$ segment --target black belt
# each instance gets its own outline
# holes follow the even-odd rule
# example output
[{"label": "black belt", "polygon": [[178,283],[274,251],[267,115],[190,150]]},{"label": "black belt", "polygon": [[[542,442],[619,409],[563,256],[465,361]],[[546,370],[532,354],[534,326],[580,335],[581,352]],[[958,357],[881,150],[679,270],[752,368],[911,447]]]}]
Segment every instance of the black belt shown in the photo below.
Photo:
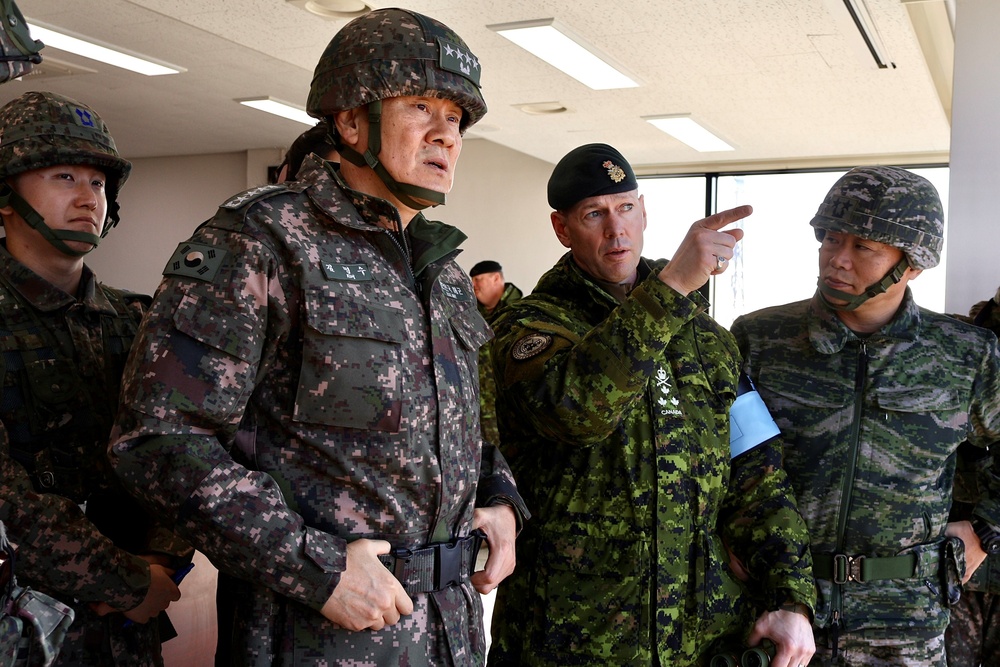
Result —
[{"label": "black belt", "polygon": [[468,579],[474,571],[476,561],[485,533],[476,529],[469,536],[446,543],[435,543],[419,549],[396,548],[388,554],[379,555],[378,558],[403,586],[408,595],[442,590],[451,585],[457,585]]}]

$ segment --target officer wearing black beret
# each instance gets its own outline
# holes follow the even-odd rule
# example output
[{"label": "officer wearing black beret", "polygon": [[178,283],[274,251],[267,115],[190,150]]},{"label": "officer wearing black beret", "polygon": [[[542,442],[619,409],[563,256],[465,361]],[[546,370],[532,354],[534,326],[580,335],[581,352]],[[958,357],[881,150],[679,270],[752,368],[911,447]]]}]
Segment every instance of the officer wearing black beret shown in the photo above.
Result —
[{"label": "officer wearing black beret", "polygon": [[556,211],[566,211],[578,202],[586,198],[632,191],[638,189],[638,182],[630,165],[616,149],[605,144],[587,144],[571,151],[559,161],[550,178],[547,189],[549,205]]},{"label": "officer wearing black beret", "polygon": [[[682,667],[705,664],[726,637],[755,644],[767,636],[778,646],[776,665],[807,665],[814,649],[809,613],[815,602],[804,521],[796,508],[772,431],[765,437],[747,437],[759,424],[737,420],[738,349],[731,335],[706,314],[708,304],[698,290],[712,276],[725,272],[743,230],[722,228],[752,213],[747,205],[695,222],[669,262],[641,257],[647,216],[634,171],[619,151],[605,144],[585,144],[558,161],[547,186],[551,223],[558,240],[569,250],[526,297],[506,307],[494,322],[494,349],[500,446],[535,517],[518,538],[518,566],[497,593],[489,665],[668,665]],[[755,603],[730,568],[728,547],[743,564],[755,587]]]}]

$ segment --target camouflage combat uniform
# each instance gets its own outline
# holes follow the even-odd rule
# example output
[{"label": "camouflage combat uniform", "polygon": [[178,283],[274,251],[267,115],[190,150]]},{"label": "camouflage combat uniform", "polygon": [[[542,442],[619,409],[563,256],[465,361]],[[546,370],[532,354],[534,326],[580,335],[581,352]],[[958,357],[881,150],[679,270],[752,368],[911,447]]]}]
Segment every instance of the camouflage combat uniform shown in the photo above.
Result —
[{"label": "camouflage combat uniform", "polygon": [[[480,399],[481,412],[480,417],[484,441],[495,444],[499,443],[499,434],[496,419],[496,387],[491,356],[491,346],[487,344],[480,349],[479,358]],[[483,304],[479,303],[478,308],[481,315],[491,324],[497,317],[503,307],[523,297],[521,290],[511,283],[505,283],[505,287],[500,299],[493,311],[487,312]]]},{"label": "camouflage combat uniform", "polygon": [[243,665],[477,665],[484,660],[481,598],[468,582],[413,596],[414,613],[380,631],[352,632],[330,623],[318,613],[345,569],[347,543],[359,538],[386,539],[396,548],[416,548],[469,534],[474,510],[499,498],[521,505],[508,469],[495,447],[483,447],[478,421],[477,352],[490,333],[476,309],[470,279],[453,260],[465,236],[454,228],[416,216],[401,234],[398,213],[388,202],[347,189],[333,165],[309,155],[297,182],[246,193],[230,200],[170,259],[126,375],[117,471],[129,488],[171,519],[223,571],[246,580],[233,629],[234,660]]},{"label": "camouflage combat uniform", "polygon": [[[1000,554],[989,555],[963,587],[962,596],[951,608],[951,618],[945,637],[948,667],[976,667],[981,664],[988,665],[991,657],[1000,655]],[[989,489],[1000,487],[1000,442],[993,442],[988,453],[965,442],[959,447],[955,485],[955,500],[950,520],[968,520],[976,503],[982,499]],[[1000,336],[1000,290],[992,299],[975,304],[967,317],[959,318],[987,328]]]},{"label": "camouflage combat uniform", "polygon": [[144,308],[141,298],[100,284],[85,266],[78,298],[61,291],[12,258],[5,247],[0,247],[0,342],[3,384],[0,417],[5,432],[0,459],[3,483],[0,498],[0,518],[19,547],[17,562],[18,583],[49,594],[72,607],[76,616],[56,665],[162,665],[157,621],[125,628],[125,618],[117,613],[100,618],[88,607],[91,602],[104,602],[129,610],[143,601],[150,582],[148,565],[134,554],[156,553],[176,557],[175,566],[191,558],[191,548],[157,526],[121,488],[106,458],[107,443],[118,402],[119,380]]},{"label": "camouflage combat uniform", "polygon": [[[894,319],[864,339],[849,330],[819,298],[767,309],[737,319],[732,329],[744,355],[746,369],[784,435],[786,469],[796,491],[799,509],[809,525],[818,596],[815,620],[817,651],[812,663],[826,665],[944,665],[943,636],[964,564],[960,540],[944,538],[952,494],[956,449],[965,438],[980,448],[1000,437],[1000,362],[996,339],[987,332],[916,306],[909,288]],[[866,557],[849,565],[846,557]]]},{"label": "camouflage combat uniform", "polygon": [[724,540],[748,566],[761,607],[774,609],[787,600],[814,604],[805,528],[780,465],[780,446],[773,441],[757,447],[730,464],[728,409],[736,396],[739,367],[736,345],[727,332],[704,313],[708,305],[698,292],[685,298],[656,279],[665,262],[639,262],[640,284],[620,303],[579,269],[568,253],[540,280],[531,295],[506,308],[495,324],[494,358],[497,376],[501,447],[535,516],[518,539],[518,569],[498,588],[489,665],[696,665],[716,638],[747,632],[756,612],[730,569]]}]

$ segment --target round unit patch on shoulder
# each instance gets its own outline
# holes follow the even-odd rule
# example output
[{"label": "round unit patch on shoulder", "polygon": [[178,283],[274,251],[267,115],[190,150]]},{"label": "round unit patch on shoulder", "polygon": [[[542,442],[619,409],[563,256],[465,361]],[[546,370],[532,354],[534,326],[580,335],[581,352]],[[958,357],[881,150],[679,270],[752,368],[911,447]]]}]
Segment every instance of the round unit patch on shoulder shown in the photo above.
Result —
[{"label": "round unit patch on shoulder", "polygon": [[525,360],[534,357],[549,347],[553,341],[553,337],[547,334],[533,333],[517,341],[514,346],[511,353],[514,359],[519,360]]}]

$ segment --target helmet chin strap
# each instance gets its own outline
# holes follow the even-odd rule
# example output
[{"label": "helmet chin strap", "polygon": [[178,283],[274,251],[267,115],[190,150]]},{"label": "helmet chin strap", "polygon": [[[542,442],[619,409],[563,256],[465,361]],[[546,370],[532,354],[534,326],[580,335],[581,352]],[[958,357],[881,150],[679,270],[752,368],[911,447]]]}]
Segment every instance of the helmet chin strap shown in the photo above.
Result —
[{"label": "helmet chin strap", "polygon": [[[33,208],[30,204],[7,184],[1,184],[0,189],[0,208],[10,205],[25,221],[29,226],[37,231],[52,245],[65,254],[76,257],[81,257],[89,253],[99,245],[101,237],[90,233],[71,230],[54,230],[45,224],[44,219]],[[63,241],[75,241],[90,244],[92,248],[82,251],[71,248]]]},{"label": "helmet chin strap", "polygon": [[[820,279],[818,281],[818,288],[826,305],[836,311],[853,311],[872,298],[886,292],[891,286],[899,282],[909,266],[908,259],[904,256],[880,281],[870,286],[859,296],[831,288]],[[846,301],[846,304],[836,304],[831,302],[830,298]]]},{"label": "helmet chin strap", "polygon": [[344,145],[339,146],[338,150],[344,158],[359,167],[370,167],[391,192],[406,206],[415,210],[422,210],[431,206],[444,205],[446,197],[444,193],[407,183],[400,183],[391,176],[377,157],[381,149],[381,117],[382,105],[381,100],[369,103],[368,110],[369,131],[368,146],[363,155],[352,148]]}]

